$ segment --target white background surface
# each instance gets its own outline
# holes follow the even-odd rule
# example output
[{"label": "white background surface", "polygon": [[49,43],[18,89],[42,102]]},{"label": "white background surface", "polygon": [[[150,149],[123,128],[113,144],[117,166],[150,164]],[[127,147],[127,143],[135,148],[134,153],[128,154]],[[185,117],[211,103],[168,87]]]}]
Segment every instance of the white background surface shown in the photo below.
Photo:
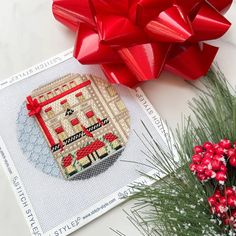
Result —
[{"label": "white background surface", "polygon": [[[50,57],[73,46],[75,36],[53,19],[51,11],[51,0],[12,0],[10,1],[2,1],[0,11],[0,80],[4,79],[11,75]],[[187,102],[195,93],[192,88],[179,78],[168,74],[163,74],[159,80],[146,83],[143,87],[149,98],[161,115],[173,128],[181,119],[181,115],[189,112]],[[29,232],[24,219],[1,167],[0,168],[0,235],[9,236],[30,236]],[[119,229],[128,236],[139,236],[138,231],[131,225],[127,219],[123,209],[127,210],[132,206],[132,202],[118,207],[71,235],[90,236],[95,235],[116,236],[109,228]],[[221,47],[217,57],[217,61],[223,71],[232,84],[236,86],[236,4],[234,0],[234,3],[227,15],[233,24],[233,26],[227,34],[221,39],[213,43]]]}]

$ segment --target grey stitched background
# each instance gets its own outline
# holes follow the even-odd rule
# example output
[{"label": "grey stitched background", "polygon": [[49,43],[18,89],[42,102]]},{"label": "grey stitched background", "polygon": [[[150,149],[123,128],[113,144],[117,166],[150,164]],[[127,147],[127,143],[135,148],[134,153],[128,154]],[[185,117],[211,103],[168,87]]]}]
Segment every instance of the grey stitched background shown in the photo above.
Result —
[{"label": "grey stitched background", "polygon": [[31,162],[34,167],[49,175],[56,177],[62,178],[59,167],[54,160],[54,158],[42,133],[35,120],[28,116],[28,112],[26,108],[26,103],[24,102],[21,107],[16,121],[17,127],[17,138],[19,142],[20,146],[28,161]]}]

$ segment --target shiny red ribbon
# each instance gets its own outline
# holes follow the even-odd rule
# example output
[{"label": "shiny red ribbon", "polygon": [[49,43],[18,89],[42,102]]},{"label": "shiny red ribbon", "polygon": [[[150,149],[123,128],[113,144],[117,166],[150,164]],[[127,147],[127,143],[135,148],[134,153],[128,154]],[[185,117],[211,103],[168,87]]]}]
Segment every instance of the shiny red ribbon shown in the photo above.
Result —
[{"label": "shiny red ribbon", "polygon": [[218,50],[218,48],[202,42],[203,41],[215,39],[221,37],[229,28],[231,24],[221,14],[230,7],[232,0],[116,0],[54,0],[53,7],[53,11],[55,18],[77,33],[74,55],[82,64],[99,64],[110,82],[121,84],[132,87],[143,81],[157,78],[163,70],[167,70],[188,80],[195,80],[207,73]]},{"label": "shiny red ribbon", "polygon": [[28,103],[26,105],[27,109],[29,110],[28,115],[30,116],[34,116],[40,113],[42,108],[40,104],[37,100],[38,99],[32,99],[32,97],[30,96],[27,97],[27,101]]}]

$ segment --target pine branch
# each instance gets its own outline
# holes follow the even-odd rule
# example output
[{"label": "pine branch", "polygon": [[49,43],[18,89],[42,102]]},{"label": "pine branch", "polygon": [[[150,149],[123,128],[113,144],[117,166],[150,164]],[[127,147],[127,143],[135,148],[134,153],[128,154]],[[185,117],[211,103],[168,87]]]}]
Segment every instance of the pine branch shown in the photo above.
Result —
[{"label": "pine branch", "polygon": [[[200,183],[192,173],[189,168],[189,164],[193,153],[192,150],[195,145],[199,145],[207,141],[218,142],[225,137],[233,142],[236,140],[236,105],[235,90],[229,85],[221,72],[211,69],[203,82],[203,86],[198,97],[193,99],[189,104],[194,115],[185,119],[175,132],[175,143],[168,146],[168,150],[164,149],[155,139],[151,134],[145,125],[146,133],[140,138],[146,148],[144,151],[148,157],[148,165],[157,170],[160,170],[167,175],[163,180],[157,177],[154,184],[150,186],[134,186],[136,193],[129,199],[134,199],[136,203],[132,212],[128,217],[133,224],[146,236],[202,236],[217,236],[229,235],[231,229],[226,227],[211,214],[207,200],[208,197],[212,195],[215,189],[215,185],[211,183],[205,184]],[[234,174],[229,181],[233,184],[236,183]],[[172,132],[166,135],[167,139],[172,136]],[[176,152],[178,156],[179,162],[176,162]]]}]

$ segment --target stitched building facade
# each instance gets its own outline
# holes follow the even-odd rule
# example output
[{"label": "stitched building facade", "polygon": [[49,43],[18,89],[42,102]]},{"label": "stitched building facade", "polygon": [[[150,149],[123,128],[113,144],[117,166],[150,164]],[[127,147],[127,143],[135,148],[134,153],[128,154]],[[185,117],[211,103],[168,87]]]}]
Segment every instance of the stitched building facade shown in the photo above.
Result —
[{"label": "stitched building facade", "polygon": [[41,110],[39,114],[35,115],[36,119],[44,134],[52,151],[53,155],[58,163],[65,178],[69,179],[79,173],[106,157],[114,154],[125,146],[128,138],[130,122],[128,112],[123,102],[120,98],[113,86],[106,83],[102,80],[94,76],[88,75],[83,76],[76,74],[74,75],[68,75],[52,83],[33,91],[30,99],[37,103]]}]

